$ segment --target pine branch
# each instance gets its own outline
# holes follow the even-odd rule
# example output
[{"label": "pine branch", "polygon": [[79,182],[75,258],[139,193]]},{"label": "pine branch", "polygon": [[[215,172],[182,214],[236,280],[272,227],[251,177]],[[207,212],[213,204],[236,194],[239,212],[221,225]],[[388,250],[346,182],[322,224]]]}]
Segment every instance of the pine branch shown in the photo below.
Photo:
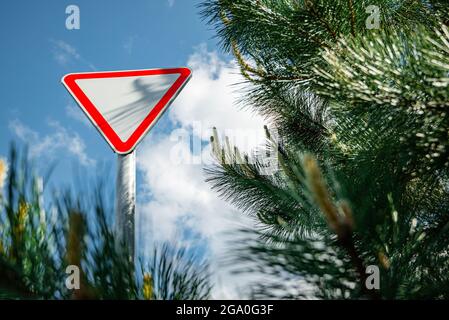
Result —
[{"label": "pine branch", "polygon": [[[381,30],[373,31],[366,28],[366,2],[360,1],[338,0],[277,1],[223,0],[206,3],[203,12],[216,27],[225,51],[232,45],[241,66],[248,56],[263,73],[255,76],[243,101],[261,115],[280,133],[280,141],[270,147],[279,153],[279,171],[265,177],[261,168],[226,142],[221,145],[217,137],[212,140],[217,166],[208,170],[210,181],[223,197],[254,217],[265,227],[255,233],[257,239],[238,257],[256,264],[253,270],[278,278],[278,282],[256,285],[256,297],[280,297],[361,298],[368,296],[390,299],[424,297],[440,298],[446,296],[449,238],[443,236],[447,233],[448,165],[447,77],[448,73],[447,28],[443,26],[434,31],[449,7],[437,0],[429,2],[410,0],[399,3],[387,0],[369,1],[380,8]],[[365,289],[365,266],[372,264],[381,266],[381,289],[374,293]],[[326,169],[319,175],[311,175],[307,184],[307,171],[314,168],[301,162],[301,153],[313,152]],[[229,22],[221,25],[216,14],[222,10],[226,11]],[[296,80],[274,81],[269,75],[274,75]],[[244,158],[238,165],[232,161]],[[326,185],[316,181],[329,181]],[[291,284],[302,283],[299,287]]]},{"label": "pine branch", "polygon": [[[136,273],[133,263],[129,261],[127,251],[115,242],[110,216],[113,211],[108,204],[108,184],[97,181],[93,190],[83,175],[84,187],[80,184],[80,189],[87,190],[85,195],[77,195],[69,191],[56,194],[54,199],[41,209],[43,189],[38,187],[38,178],[29,174],[33,171],[25,153],[21,158],[13,147],[9,163],[6,203],[0,200],[0,298],[63,299],[143,299],[143,283],[138,281],[148,272],[144,267],[140,275]],[[170,290],[169,294],[158,298],[163,299],[206,299],[210,293],[210,277],[207,262],[190,252],[186,252],[174,246],[158,245],[156,251],[165,248],[154,259],[161,261],[171,261],[152,272],[152,276],[158,280],[159,289],[162,285]],[[80,268],[80,290],[70,291],[66,286],[66,268],[69,264]],[[52,220],[47,215],[47,206],[52,208]],[[173,276],[166,278],[162,276],[171,272]],[[151,264],[154,260],[143,262]]]}]

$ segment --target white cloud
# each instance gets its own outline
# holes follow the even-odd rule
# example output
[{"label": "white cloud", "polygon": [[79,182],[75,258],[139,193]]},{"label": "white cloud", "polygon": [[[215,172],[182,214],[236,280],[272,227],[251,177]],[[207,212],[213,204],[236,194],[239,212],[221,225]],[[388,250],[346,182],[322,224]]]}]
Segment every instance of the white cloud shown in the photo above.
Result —
[{"label": "white cloud", "polygon": [[54,129],[54,133],[48,135],[42,136],[37,132],[25,125],[19,120],[17,119],[10,122],[9,125],[10,130],[21,140],[28,145],[30,157],[53,157],[58,154],[64,154],[65,151],[78,158],[81,164],[86,166],[90,166],[95,164],[94,160],[88,157],[85,151],[85,143],[77,133],[71,133],[65,128],[55,121],[49,121],[49,126]]},{"label": "white cloud", "polygon": [[50,42],[52,45],[53,56],[57,63],[62,66],[66,66],[74,62],[80,62],[88,66],[92,70],[96,70],[96,67],[91,63],[85,59],[81,56],[76,48],[68,43],[62,40],[58,40],[50,39]]},{"label": "white cloud", "polygon": [[66,114],[69,118],[73,119],[82,123],[90,128],[92,127],[92,125],[80,107],[71,102],[70,102],[66,105],[65,110]]},{"label": "white cloud", "polygon": [[168,3],[169,7],[173,7],[175,3],[175,0],[168,0]]},{"label": "white cloud", "polygon": [[[249,220],[223,200],[219,199],[217,195],[205,181],[203,166],[186,162],[176,163],[173,159],[173,151],[193,156],[189,138],[178,142],[168,135],[156,137],[154,135],[138,149],[138,167],[144,174],[143,188],[152,200],[139,205],[141,233],[148,235],[145,244],[152,238],[160,241],[172,239],[187,229],[200,235],[200,241],[207,243],[212,255],[212,263],[216,277],[215,298],[237,298],[242,296],[238,293],[248,280],[229,274],[229,270],[221,267],[221,259],[229,253],[228,241],[233,232],[249,224]],[[221,60],[216,52],[210,52],[204,45],[199,47],[189,59],[188,65],[193,71],[192,79],[170,109],[169,118],[178,130],[191,133],[192,123],[200,122],[203,129],[201,132],[193,132],[207,145],[200,153],[207,164],[211,162],[209,139],[213,125],[222,130],[228,129],[245,131],[252,130],[251,140],[243,134],[234,138],[238,146],[241,143],[253,148],[264,141],[263,120],[247,111],[239,110],[235,103],[239,94],[232,85],[243,81],[234,64]],[[250,140],[252,145],[247,145]]]},{"label": "white cloud", "polygon": [[200,121],[202,129],[201,136],[202,140],[208,141],[213,127],[217,127],[221,134],[229,136],[232,143],[238,146],[243,151],[249,152],[256,146],[261,144],[265,141],[264,122],[262,118],[247,109],[243,110],[237,105],[242,93],[241,85],[244,81],[235,63],[223,61],[216,52],[209,52],[204,44],[197,47],[195,53],[191,55],[188,61],[188,65],[193,71],[192,81],[187,85],[185,92],[180,94],[170,111],[170,119],[187,130],[194,123]]},{"label": "white cloud", "polygon": [[50,42],[52,43],[53,47],[53,54],[54,58],[60,65],[65,66],[70,62],[75,60],[75,61],[81,59],[81,55],[77,52],[76,48],[65,42],[61,40],[55,40],[51,39]]},{"label": "white cloud", "polygon": [[136,41],[138,38],[137,36],[133,35],[134,36],[129,36],[126,40],[123,45],[124,50],[129,54],[132,54],[133,51],[135,46]]}]

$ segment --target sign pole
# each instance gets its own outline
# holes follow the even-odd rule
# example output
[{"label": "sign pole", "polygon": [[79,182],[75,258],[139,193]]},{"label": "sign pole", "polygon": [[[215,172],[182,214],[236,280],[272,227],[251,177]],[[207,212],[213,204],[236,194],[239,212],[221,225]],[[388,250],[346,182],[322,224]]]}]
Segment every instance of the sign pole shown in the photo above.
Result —
[{"label": "sign pole", "polygon": [[125,155],[118,155],[117,166],[115,211],[116,225],[116,232],[118,243],[125,246],[128,250],[130,262],[134,262],[135,246],[135,218],[136,196],[136,153],[134,151]]}]

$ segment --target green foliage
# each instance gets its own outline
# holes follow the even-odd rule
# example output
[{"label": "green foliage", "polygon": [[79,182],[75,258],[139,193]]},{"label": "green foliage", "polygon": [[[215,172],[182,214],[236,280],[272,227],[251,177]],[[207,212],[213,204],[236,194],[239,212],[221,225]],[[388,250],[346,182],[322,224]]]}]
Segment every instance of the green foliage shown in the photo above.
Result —
[{"label": "green foliage", "polygon": [[[411,174],[417,175],[425,172],[435,172],[442,169],[446,171],[449,166],[447,143],[449,139],[449,115],[447,111],[449,104],[448,78],[449,70],[449,29],[445,26],[430,32],[421,27],[407,35],[396,31],[387,36],[383,31],[363,38],[340,42],[340,46],[336,51],[324,50],[323,59],[328,63],[325,69],[316,70],[318,77],[316,81],[319,93],[337,102],[350,104],[350,106],[335,106],[336,112],[356,114],[354,120],[371,122],[365,127],[376,126],[373,131],[377,134],[381,133],[382,140],[370,138],[371,148],[376,148],[376,143],[381,148],[385,148],[385,143],[390,143],[389,152],[392,158],[403,160],[398,165]],[[348,137],[347,128],[337,128],[337,135],[345,139],[345,145],[357,152],[365,148],[356,137]]]},{"label": "green foliage", "polygon": [[37,178],[27,164],[27,159],[18,155],[15,148],[11,148],[8,174],[5,188],[6,192],[4,197],[0,196],[1,213],[0,218],[0,241],[1,245],[0,260],[0,291],[2,296],[11,297],[26,297],[35,298],[37,291],[42,298],[51,298],[63,283],[58,280],[61,268],[57,261],[61,258],[55,250],[55,240],[51,235],[51,225],[47,225],[44,220],[44,210],[42,202],[42,180]]},{"label": "green foliage", "polygon": [[[0,298],[15,299],[202,299],[208,298],[211,288],[209,282],[208,263],[196,256],[194,251],[188,251],[169,244],[157,245],[148,261],[141,262],[149,267],[135,268],[134,263],[130,262],[127,250],[115,241],[110,222],[112,209],[106,199],[110,199],[106,183],[98,183],[95,188],[86,188],[86,194],[81,196],[68,192],[57,191],[52,202],[44,202],[43,180],[37,174],[26,156],[26,151],[21,158],[12,146],[8,164],[7,177],[4,196],[0,189]],[[68,290],[65,284],[67,278],[66,269],[70,264],[80,267],[80,290]],[[6,175],[4,164],[0,169],[0,178]]]},{"label": "green foliage", "polygon": [[225,50],[238,50],[253,61],[257,65],[251,70],[244,68],[245,73],[256,77],[261,81],[298,80],[309,80],[312,76],[314,65],[321,62],[319,54],[321,49],[331,48],[341,35],[363,35],[368,33],[365,22],[369,15],[366,10],[368,6],[373,5],[379,7],[381,14],[381,25],[388,29],[397,27],[413,29],[418,21],[430,27],[436,25],[438,16],[426,14],[436,3],[440,3],[438,14],[447,12],[447,8],[439,1],[425,1],[407,0],[403,1],[389,0],[345,0],[341,1],[323,0],[214,0],[204,2],[202,13],[210,23],[216,26],[218,35]]},{"label": "green foliage", "polygon": [[176,248],[164,243],[161,247],[158,247],[154,250],[151,263],[148,267],[148,273],[152,275],[152,283],[153,299],[158,300],[203,300],[208,298],[211,289],[209,281],[210,277],[209,269],[208,265],[203,258],[185,248]]},{"label": "green foliage", "polygon": [[[449,128],[448,117],[449,33],[446,25],[449,9],[449,3],[441,1],[278,0],[239,0],[235,1],[217,0],[203,4],[203,14],[215,27],[225,50],[232,51],[248,84],[244,103],[265,117],[271,128],[280,134],[279,142],[267,132],[267,149],[278,154],[279,170],[270,176],[264,173],[262,165],[241,154],[237,148],[220,142],[216,134],[213,140],[217,166],[208,169],[209,180],[219,193],[258,221],[257,240],[250,240],[249,248],[242,248],[239,258],[254,262],[263,272],[277,277],[278,281],[255,285],[254,297],[380,298],[397,299],[422,298],[448,298],[449,286],[449,211],[448,166]],[[368,4],[380,7],[380,30],[368,30],[365,25]],[[367,265],[377,265],[380,269],[380,290],[366,290]]]}]

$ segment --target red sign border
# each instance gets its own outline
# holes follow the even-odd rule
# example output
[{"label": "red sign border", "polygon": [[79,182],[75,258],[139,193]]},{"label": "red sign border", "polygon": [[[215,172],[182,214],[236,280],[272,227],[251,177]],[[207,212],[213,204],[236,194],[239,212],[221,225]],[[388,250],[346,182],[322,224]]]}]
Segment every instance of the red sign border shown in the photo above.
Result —
[{"label": "red sign border", "polygon": [[[119,154],[128,154],[132,152],[143,138],[167,109],[190,79],[192,73],[190,69],[185,67],[180,68],[154,69],[115,71],[97,72],[71,73],[64,76],[61,81],[88,117],[93,124],[115,152]],[[111,78],[159,75],[164,74],[179,74],[179,77],[133,133],[127,141],[122,141],[99,111],[76,83],[77,80],[88,79]]]}]

